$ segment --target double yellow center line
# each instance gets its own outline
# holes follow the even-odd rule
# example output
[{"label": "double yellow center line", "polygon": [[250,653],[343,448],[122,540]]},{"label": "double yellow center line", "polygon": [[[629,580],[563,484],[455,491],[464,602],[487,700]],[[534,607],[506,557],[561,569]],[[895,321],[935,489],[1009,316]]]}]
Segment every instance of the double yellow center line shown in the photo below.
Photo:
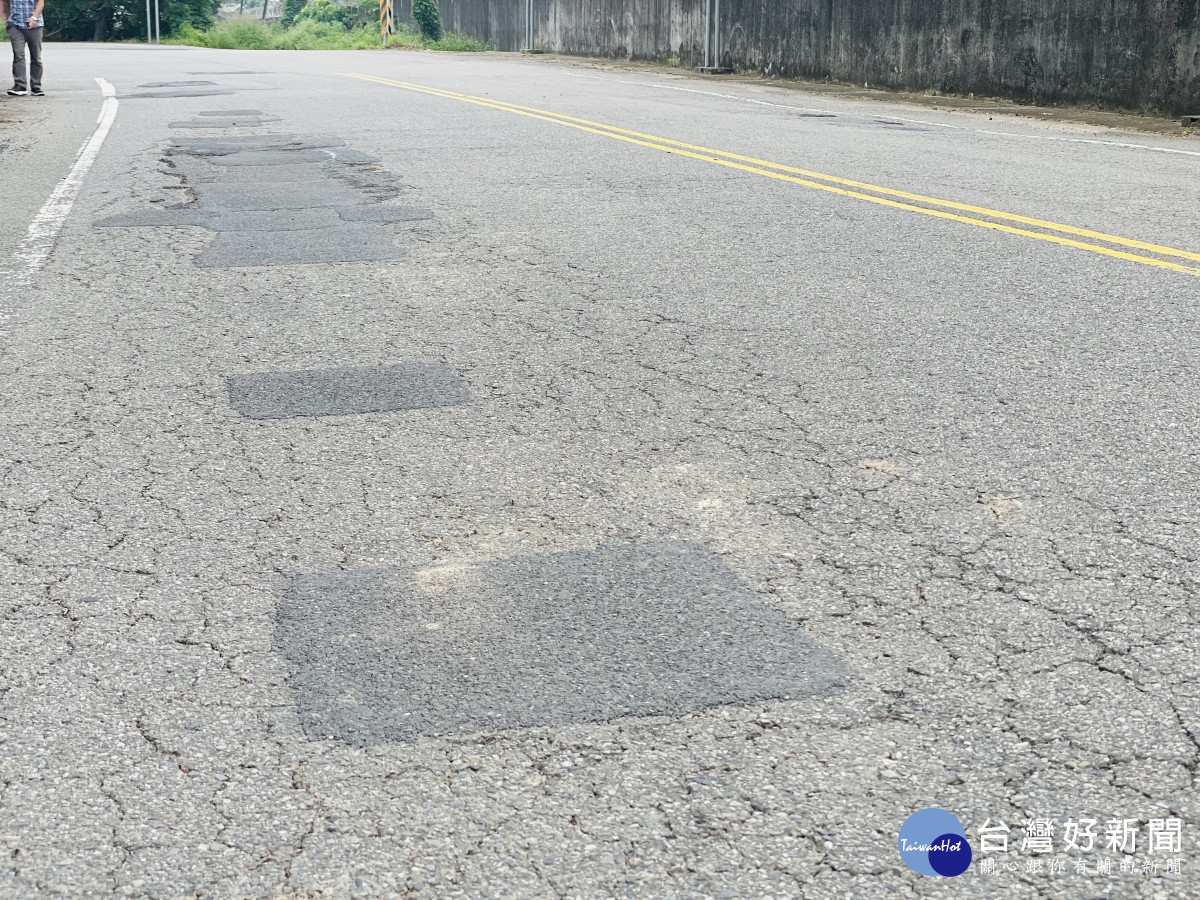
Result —
[{"label": "double yellow center line", "polygon": [[1200,264],[1200,253],[1193,252],[973,205],[954,202],[815,172],[526,106],[357,73],[340,73],[341,75],[532,118],[659,151],[674,154],[757,175],[884,206],[1066,246],[1111,257],[1200,277],[1200,267],[1173,261],[1180,259]]}]

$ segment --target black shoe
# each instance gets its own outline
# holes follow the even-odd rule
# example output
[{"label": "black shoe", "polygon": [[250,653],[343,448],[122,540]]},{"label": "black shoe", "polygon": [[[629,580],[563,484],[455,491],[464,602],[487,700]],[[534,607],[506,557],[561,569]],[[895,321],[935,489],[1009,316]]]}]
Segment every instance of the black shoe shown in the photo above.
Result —
[{"label": "black shoe", "polygon": [[33,88],[30,92],[31,96],[41,97],[45,96],[44,91],[40,88]]},{"label": "black shoe", "polygon": [[8,90],[7,94],[11,96],[24,96],[28,94],[28,90],[20,89],[14,87],[14,88]]}]

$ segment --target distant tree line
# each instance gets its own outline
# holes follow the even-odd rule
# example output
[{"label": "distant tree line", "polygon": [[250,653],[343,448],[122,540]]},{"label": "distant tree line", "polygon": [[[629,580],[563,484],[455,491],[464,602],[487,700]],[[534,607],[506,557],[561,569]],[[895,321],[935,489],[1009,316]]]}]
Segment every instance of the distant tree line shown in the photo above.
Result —
[{"label": "distant tree line", "polygon": [[[51,40],[84,41],[128,40],[146,37],[146,0],[52,0],[46,4],[44,13],[46,38]],[[186,23],[202,29],[212,25],[221,0],[158,0],[161,19],[159,27],[163,36],[173,33]]]}]

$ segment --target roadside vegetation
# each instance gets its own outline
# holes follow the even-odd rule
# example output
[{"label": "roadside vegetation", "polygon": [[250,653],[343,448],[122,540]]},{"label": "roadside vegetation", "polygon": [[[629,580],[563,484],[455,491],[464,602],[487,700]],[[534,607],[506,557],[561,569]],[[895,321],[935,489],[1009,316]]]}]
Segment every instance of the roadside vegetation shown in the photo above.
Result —
[{"label": "roadside vegetation", "polygon": [[319,22],[305,21],[289,27],[252,19],[219,23],[210,28],[202,30],[186,24],[166,42],[219,49],[290,50],[377,48],[381,45],[379,36],[364,29],[348,29]]},{"label": "roadside vegetation", "polygon": [[[186,23],[166,42],[219,49],[294,50],[368,49],[381,47],[381,36],[376,22],[353,27],[299,16],[290,27],[280,23],[246,19],[222,22],[203,30]],[[388,40],[387,47],[467,52],[491,50],[490,46],[475,40],[445,32],[440,40],[429,40],[403,24]]]},{"label": "roadside vegetation", "polygon": [[[263,0],[190,0],[159,0],[162,15],[161,30],[164,42],[220,49],[322,50],[380,48],[379,0],[360,0],[347,4],[324,0],[284,0],[280,4],[270,3],[272,14],[283,18],[262,19]],[[145,38],[145,14],[138,2],[112,5],[111,0],[54,0],[46,4],[46,38],[64,40],[136,40]],[[487,44],[443,31],[437,0],[413,0],[414,25],[399,25],[397,33],[389,36],[388,47],[450,51],[484,51],[493,49]]]}]

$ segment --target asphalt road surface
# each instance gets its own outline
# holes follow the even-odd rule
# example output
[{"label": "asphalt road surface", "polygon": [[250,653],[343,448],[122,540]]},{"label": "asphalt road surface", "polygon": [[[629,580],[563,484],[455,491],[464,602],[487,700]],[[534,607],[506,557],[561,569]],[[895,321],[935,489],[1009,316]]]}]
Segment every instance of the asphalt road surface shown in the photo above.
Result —
[{"label": "asphalt road surface", "polygon": [[[1132,898],[1200,897],[1200,664],[1196,655],[1200,574],[1200,143],[730,83],[483,54],[240,52],[161,47],[48,45],[45,100],[0,98],[0,342],[0,660],[0,897]],[[926,806],[958,816],[976,859],[957,879],[911,872],[896,848],[901,822]]]}]

